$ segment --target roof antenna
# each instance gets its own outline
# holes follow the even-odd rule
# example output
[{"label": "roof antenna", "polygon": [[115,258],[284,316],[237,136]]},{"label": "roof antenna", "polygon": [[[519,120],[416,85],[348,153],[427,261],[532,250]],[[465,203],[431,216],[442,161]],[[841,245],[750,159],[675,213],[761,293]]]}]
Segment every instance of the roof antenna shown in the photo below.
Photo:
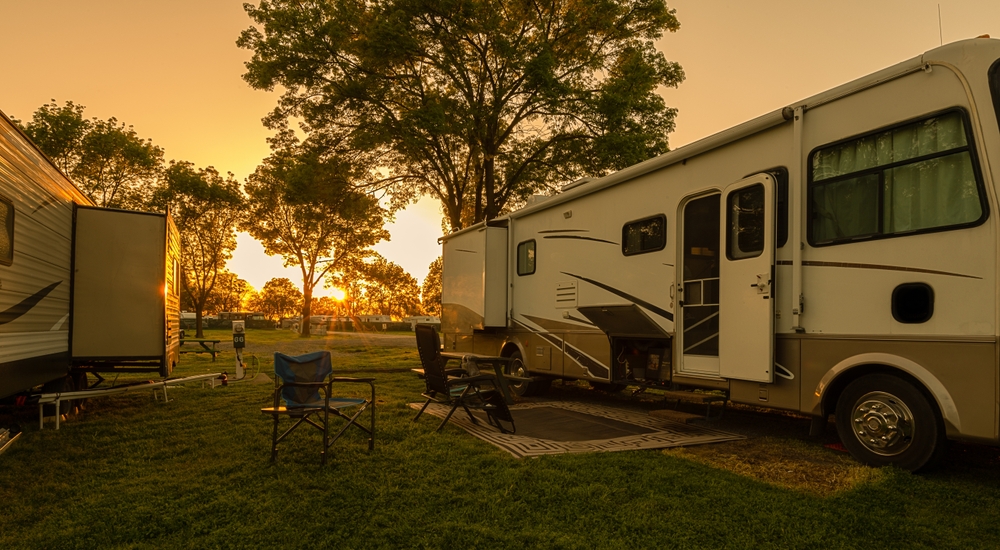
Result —
[{"label": "roof antenna", "polygon": [[942,26],[941,11],[940,2],[937,5],[938,12],[939,32],[939,45],[943,45],[943,35]]}]

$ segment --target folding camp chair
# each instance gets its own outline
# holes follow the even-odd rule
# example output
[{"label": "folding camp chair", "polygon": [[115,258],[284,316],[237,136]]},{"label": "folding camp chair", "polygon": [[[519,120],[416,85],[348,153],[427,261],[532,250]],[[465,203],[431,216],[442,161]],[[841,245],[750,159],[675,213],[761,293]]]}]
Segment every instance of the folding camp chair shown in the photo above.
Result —
[{"label": "folding camp chair", "polygon": [[422,395],[428,399],[413,420],[417,421],[429,404],[436,401],[451,406],[450,410],[436,431],[440,431],[450,419],[459,406],[463,407],[473,425],[479,423],[472,413],[470,407],[481,410],[486,414],[488,423],[496,427],[503,433],[514,433],[515,428],[512,416],[494,374],[471,374],[464,369],[446,369],[447,358],[441,355],[439,337],[434,327],[429,325],[417,325],[415,329],[419,354],[423,368],[426,390]]},{"label": "folding camp chair", "polygon": [[[275,383],[274,402],[272,407],[262,408],[260,412],[273,416],[273,427],[271,461],[276,460],[278,444],[303,423],[309,424],[323,432],[322,463],[326,462],[326,450],[352,425],[369,434],[368,445],[370,451],[374,448],[375,413],[375,390],[373,378],[333,377],[330,353],[325,351],[293,357],[278,353],[274,353]],[[371,388],[371,399],[340,397],[333,397],[333,385],[342,383],[367,383]],[[330,437],[330,414],[346,421],[334,437]],[[294,424],[279,436],[278,430],[280,416],[287,416],[295,420]],[[366,409],[371,409],[368,427],[359,423],[359,418]],[[343,410],[354,408],[353,415],[349,416]]]}]

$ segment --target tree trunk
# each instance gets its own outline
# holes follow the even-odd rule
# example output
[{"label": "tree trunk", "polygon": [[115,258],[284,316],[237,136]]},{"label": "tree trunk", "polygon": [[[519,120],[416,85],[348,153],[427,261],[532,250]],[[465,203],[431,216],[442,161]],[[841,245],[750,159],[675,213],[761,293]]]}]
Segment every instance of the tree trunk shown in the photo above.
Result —
[{"label": "tree trunk", "polygon": [[207,301],[207,297],[204,297],[196,302],[196,338],[200,339],[204,339],[203,328],[203,313],[205,305]]},{"label": "tree trunk", "polygon": [[498,210],[496,206],[495,183],[495,158],[493,154],[487,153],[484,158],[484,174],[485,202],[482,220],[488,221],[496,217]]},{"label": "tree trunk", "polygon": [[310,335],[310,328],[311,306],[313,287],[303,284],[303,303],[301,315],[300,336],[307,339]]}]

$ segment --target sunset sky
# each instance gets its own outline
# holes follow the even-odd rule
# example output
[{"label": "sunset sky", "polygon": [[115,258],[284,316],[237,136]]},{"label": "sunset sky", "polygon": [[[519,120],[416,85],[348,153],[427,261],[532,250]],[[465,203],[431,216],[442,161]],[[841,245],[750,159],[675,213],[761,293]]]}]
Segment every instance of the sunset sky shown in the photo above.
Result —
[{"label": "sunset sky", "polygon": [[[279,94],[253,90],[240,78],[251,53],[235,46],[238,34],[251,24],[239,0],[87,0],[0,0],[0,13],[4,25],[0,45],[4,55],[0,110],[24,121],[44,102],[70,100],[86,106],[85,116],[104,119],[115,116],[164,149],[167,157],[234,173],[242,181],[269,152],[265,139],[270,134],[259,121],[275,105]],[[916,55],[941,44],[985,34],[1000,38],[1000,0],[854,0],[835,2],[674,0],[667,3],[676,10],[682,28],[659,42],[667,57],[681,63],[688,78],[678,89],[663,92],[668,104],[681,110],[669,144],[675,148]],[[375,248],[421,280],[429,264],[441,251],[435,240],[441,235],[440,213],[436,201],[426,199],[400,213],[390,229],[392,240]],[[244,234],[228,267],[259,289],[269,278],[285,276],[300,285],[298,270],[283,272],[279,258],[268,258],[253,239]]]}]

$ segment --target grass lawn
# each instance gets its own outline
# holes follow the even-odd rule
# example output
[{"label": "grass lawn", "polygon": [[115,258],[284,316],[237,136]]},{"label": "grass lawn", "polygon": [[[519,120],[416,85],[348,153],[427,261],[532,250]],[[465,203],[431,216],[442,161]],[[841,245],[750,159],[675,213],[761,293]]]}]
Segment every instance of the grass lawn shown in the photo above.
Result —
[{"label": "grass lawn", "polygon": [[[0,425],[18,421],[26,432],[0,459],[0,548],[570,548],[994,548],[1000,546],[1000,477],[995,450],[963,445],[952,449],[942,470],[922,475],[864,468],[814,442],[803,441],[797,427],[729,445],[724,452],[692,449],[567,455],[518,460],[450,425],[437,434],[434,416],[414,424],[408,402],[418,401],[423,384],[407,369],[420,366],[415,348],[404,336],[333,335],[302,340],[286,331],[248,331],[249,351],[259,358],[261,372],[271,373],[270,350],[332,349],[338,372],[375,376],[378,391],[376,449],[369,454],[363,433],[353,429],[332,448],[326,467],[319,466],[319,432],[299,432],[280,446],[277,463],[269,463],[270,420],[258,411],[271,401],[271,385],[236,384],[210,389],[195,384],[171,391],[171,403],[154,402],[151,391],[130,393],[89,400],[84,411],[55,429],[37,430],[37,408],[0,411]],[[232,370],[233,352],[225,350],[214,364],[208,355],[185,354],[175,376]],[[789,472],[800,478],[840,476],[828,491],[790,481]],[[592,398],[594,392],[572,385],[553,388],[553,397]],[[207,331],[206,337],[229,341],[228,331]],[[836,465],[810,468],[809,456]]]}]

